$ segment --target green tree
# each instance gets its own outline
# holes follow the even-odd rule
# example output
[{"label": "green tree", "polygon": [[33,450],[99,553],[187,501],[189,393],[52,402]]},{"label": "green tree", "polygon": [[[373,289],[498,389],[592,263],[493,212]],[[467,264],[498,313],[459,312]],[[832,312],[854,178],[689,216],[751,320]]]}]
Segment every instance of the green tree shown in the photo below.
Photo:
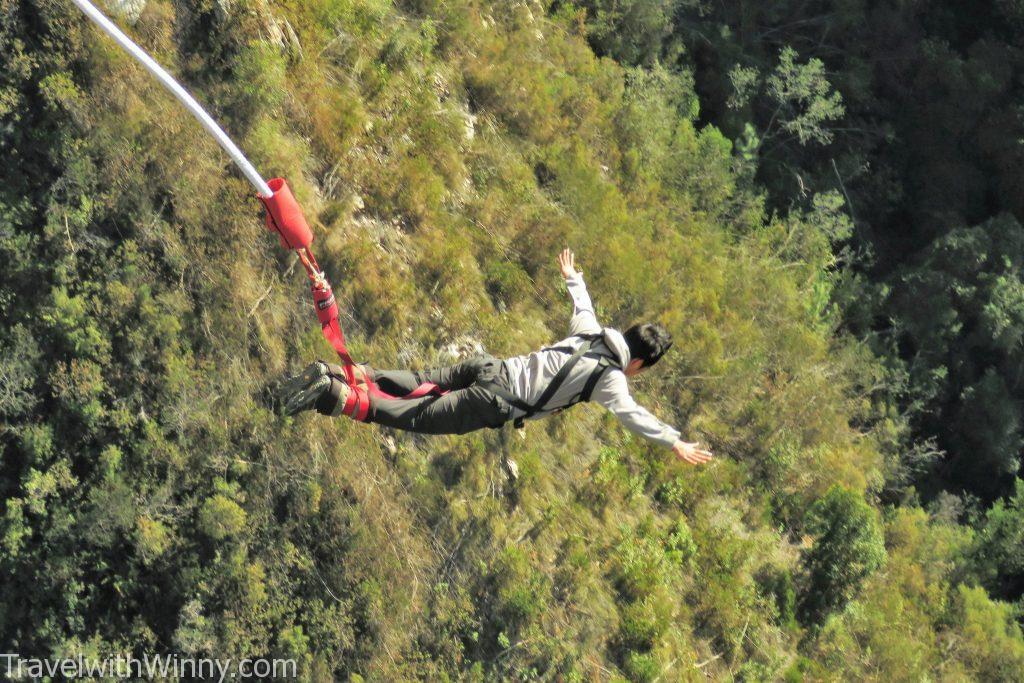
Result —
[{"label": "green tree", "polygon": [[960,585],[955,595],[955,600],[951,611],[961,637],[954,645],[958,655],[965,663],[971,673],[979,680],[1005,682],[1019,681],[1024,667],[1024,640],[1020,626],[1015,620],[1017,610],[1010,604],[991,601],[982,588]]},{"label": "green tree", "polygon": [[1018,478],[1015,483],[1015,493],[1007,500],[997,500],[980,521],[970,554],[974,563],[976,575],[993,594],[1006,599],[1018,599],[1024,592],[1024,479]]},{"label": "green tree", "polygon": [[812,142],[824,145],[832,142],[834,135],[827,126],[841,119],[845,113],[841,94],[835,90],[827,78],[824,64],[820,59],[812,58],[801,64],[795,50],[788,46],[779,53],[777,65],[761,83],[756,70],[738,65],[729,73],[734,92],[729,99],[729,106],[738,109],[745,107],[759,95],[765,99],[767,122],[758,133],[758,147],[767,155],[794,141],[804,146]]},{"label": "green tree", "polygon": [[806,520],[806,530],[813,538],[813,545],[803,553],[802,562],[806,574],[798,605],[800,619],[806,624],[820,624],[828,614],[843,608],[856,593],[864,579],[883,565],[886,557],[882,532],[876,513],[862,498],[851,491],[837,485],[832,487],[809,509]]},{"label": "green tree", "polygon": [[923,489],[932,495],[939,488],[970,491],[989,503],[1010,490],[1019,467],[1022,435],[1018,406],[1024,395],[1021,383],[1024,358],[1024,301],[1019,294],[1024,287],[1019,271],[1024,264],[1024,242],[1019,221],[1005,214],[976,227],[952,229],[923,252],[915,264],[905,268],[885,304],[894,317],[893,334],[906,361],[909,385],[905,391],[911,418],[918,432],[935,434],[937,447],[946,453],[931,471],[931,483]]},{"label": "green tree", "polygon": [[583,0],[576,3],[585,10],[588,39],[598,54],[610,56],[625,64],[651,66],[666,56],[669,63],[673,63],[673,15],[682,0]]}]

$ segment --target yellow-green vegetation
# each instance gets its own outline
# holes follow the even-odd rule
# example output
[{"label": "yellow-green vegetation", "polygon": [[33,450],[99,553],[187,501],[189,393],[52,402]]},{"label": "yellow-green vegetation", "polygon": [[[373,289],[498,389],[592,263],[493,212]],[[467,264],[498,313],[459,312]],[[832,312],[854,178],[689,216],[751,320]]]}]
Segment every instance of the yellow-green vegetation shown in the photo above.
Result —
[{"label": "yellow-green vegetation", "polygon": [[[355,356],[382,367],[441,363],[477,341],[497,356],[524,352],[563,335],[570,310],[553,258],[564,244],[576,249],[603,322],[619,326],[650,317],[664,321],[678,341],[669,356],[634,385],[639,400],[718,453],[715,464],[692,469],[630,436],[596,407],[584,406],[513,432],[424,439],[316,415],[281,419],[269,408],[268,387],[284,371],[331,352],[318,331],[301,270],[264,229],[250,190],[214,144],[159,86],[64,3],[0,0],[0,147],[6,154],[0,194],[0,441],[0,645],[23,655],[170,651],[199,656],[296,658],[305,679],[820,680],[1020,680],[1024,643],[1011,606],[991,600],[970,578],[971,531],[913,506],[881,510],[876,504],[904,426],[871,393],[884,371],[864,345],[842,335],[829,297],[838,277],[831,246],[851,230],[838,194],[821,194],[806,212],[770,214],[726,136],[695,123],[700,107],[688,74],[594,57],[578,14],[537,2],[332,0],[148,2],[128,30],[204,101],[266,175],[287,176],[317,233],[316,252],[334,282]],[[522,476],[510,485],[499,466],[502,454],[517,460]]]}]

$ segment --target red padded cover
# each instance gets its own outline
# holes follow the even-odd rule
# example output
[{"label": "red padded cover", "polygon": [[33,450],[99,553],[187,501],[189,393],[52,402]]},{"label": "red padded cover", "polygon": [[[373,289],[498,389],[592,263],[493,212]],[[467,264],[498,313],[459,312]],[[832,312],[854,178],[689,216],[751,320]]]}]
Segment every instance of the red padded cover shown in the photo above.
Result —
[{"label": "red padded cover", "polygon": [[267,183],[274,194],[269,198],[262,195],[257,195],[267,210],[267,228],[280,234],[282,247],[290,249],[308,248],[313,240],[313,234],[306,221],[300,208],[291,192],[289,187],[283,178],[273,178]]}]

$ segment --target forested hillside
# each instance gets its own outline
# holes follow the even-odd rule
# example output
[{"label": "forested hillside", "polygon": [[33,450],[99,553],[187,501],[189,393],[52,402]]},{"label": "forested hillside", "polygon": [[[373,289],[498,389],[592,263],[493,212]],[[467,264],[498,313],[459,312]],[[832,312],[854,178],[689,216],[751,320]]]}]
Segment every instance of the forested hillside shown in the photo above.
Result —
[{"label": "forested hillside", "polygon": [[[696,2],[480,2],[475,0],[138,0],[104,7],[207,106],[266,176],[287,176],[316,233],[314,246],[342,302],[343,323],[357,357],[375,365],[426,367],[485,349],[497,356],[523,353],[564,335],[572,308],[555,263],[557,249],[574,248],[603,323],[622,327],[641,319],[661,319],[677,342],[657,367],[633,385],[635,396],[686,435],[710,444],[717,458],[697,469],[635,438],[595,405],[531,424],[459,437],[416,437],[346,420],[276,415],[270,387],[284,373],[332,352],[319,333],[302,270],[265,229],[252,191],[212,140],[137,64],[62,0],[0,0],[0,649],[35,657],[157,652],[238,658],[268,656],[297,660],[304,680],[1024,680],[1020,534],[1024,533],[1024,486],[1012,491],[1019,405],[992,399],[1013,391],[1024,317],[1018,316],[1021,231],[1007,203],[965,215],[927,240],[923,224],[897,240],[904,252],[866,259],[910,209],[895,200],[874,217],[858,199],[865,183],[896,183],[897,163],[853,181],[850,157],[838,157],[836,174],[847,183],[801,181],[797,191],[779,169],[836,142],[831,126],[858,106],[842,84],[806,54],[765,44],[766,63],[749,63],[730,18]],[[974,465],[972,453],[999,461],[985,473],[953,465],[933,477],[934,449]],[[912,127],[904,103],[873,109],[878,125]],[[747,99],[713,90],[735,62]],[[752,109],[779,95],[793,106],[783,116],[758,119]],[[715,43],[718,82],[687,29]],[[749,136],[794,136],[771,156]],[[877,321],[898,318],[905,336],[880,335]],[[947,439],[1006,438],[955,451]],[[975,491],[972,519],[952,492]],[[1005,168],[1014,168],[1020,145],[1011,134]],[[1015,120],[1012,92],[1001,94],[1006,121]],[[943,374],[940,352],[963,360]],[[1015,61],[991,56],[1015,81]],[[964,89],[990,82],[961,73]],[[502,459],[518,463],[520,477],[512,481]],[[923,508],[914,486],[929,483]]]},{"label": "forested hillside", "polygon": [[1024,179],[1024,122],[1019,109],[1024,90],[1024,10],[1019,3],[791,1],[759,4],[661,2],[662,32],[671,48],[652,47],[650,55],[685,44],[684,64],[692,65],[703,108],[701,122],[713,122],[729,137],[743,140],[775,207],[804,204],[818,191],[844,192],[856,220],[854,269],[868,278],[853,291],[848,323],[857,336],[872,335],[874,348],[900,370],[889,391],[911,420],[917,437],[945,454],[921,465],[915,481],[929,500],[941,491],[977,496],[986,507],[1000,496],[1012,495],[1021,464],[1022,426],[1020,418],[1022,313],[1021,184]]}]

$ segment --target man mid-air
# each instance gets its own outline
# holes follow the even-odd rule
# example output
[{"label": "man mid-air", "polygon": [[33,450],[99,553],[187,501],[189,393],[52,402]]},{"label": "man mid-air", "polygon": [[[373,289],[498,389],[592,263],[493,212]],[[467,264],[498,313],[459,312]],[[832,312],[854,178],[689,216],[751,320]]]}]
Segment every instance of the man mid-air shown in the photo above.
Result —
[{"label": "man mid-air", "polygon": [[[281,392],[285,414],[293,415],[311,408],[324,415],[339,416],[347,404],[351,409],[350,393],[356,391],[365,402],[365,421],[425,434],[461,434],[486,427],[496,428],[511,420],[521,426],[522,420],[542,417],[589,399],[611,411],[628,429],[652,441],[672,449],[679,458],[692,465],[708,462],[713,455],[699,444],[682,441],[679,433],[632,400],[626,380],[652,367],[672,345],[670,334],[659,324],[635,324],[624,333],[599,325],[581,273],[575,270],[575,255],[566,248],[557,258],[574,306],[567,339],[527,355],[502,360],[483,354],[447,367],[419,372],[374,369],[362,364],[355,367],[357,385],[373,383],[382,391],[367,393],[348,385],[343,367],[315,360],[303,372],[283,382]],[[444,393],[400,399],[428,382]]]}]

